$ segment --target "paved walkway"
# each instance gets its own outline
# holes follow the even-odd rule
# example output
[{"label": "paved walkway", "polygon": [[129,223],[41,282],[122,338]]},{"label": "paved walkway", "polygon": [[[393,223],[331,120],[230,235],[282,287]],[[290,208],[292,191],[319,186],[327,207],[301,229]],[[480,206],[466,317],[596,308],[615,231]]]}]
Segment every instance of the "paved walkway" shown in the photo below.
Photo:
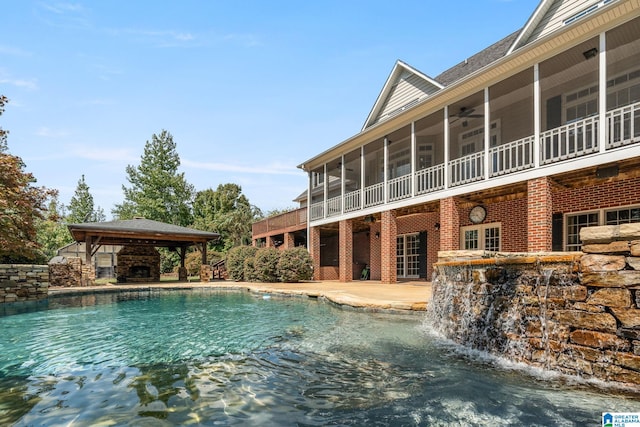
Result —
[{"label": "paved walkway", "polygon": [[313,297],[323,297],[337,304],[360,308],[395,310],[424,311],[431,296],[431,284],[427,282],[402,282],[395,284],[385,284],[375,281],[355,281],[346,283],[337,281],[318,281],[298,283],[259,283],[224,281],[213,281],[208,283],[198,282],[163,282],[136,284],[110,284],[90,287],[72,288],[50,287],[49,295],[62,294],[72,294],[97,291],[121,290],[146,288],[173,289],[216,288],[225,289],[240,289],[258,293],[298,295],[305,295]]}]

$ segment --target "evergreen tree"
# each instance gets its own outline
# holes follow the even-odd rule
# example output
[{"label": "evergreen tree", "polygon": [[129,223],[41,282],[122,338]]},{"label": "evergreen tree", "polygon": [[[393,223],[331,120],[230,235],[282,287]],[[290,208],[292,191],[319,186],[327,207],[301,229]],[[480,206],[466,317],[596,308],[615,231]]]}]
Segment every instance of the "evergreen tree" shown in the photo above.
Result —
[{"label": "evergreen tree", "polygon": [[172,135],[164,129],[159,135],[153,134],[151,141],[146,142],[140,165],[136,167],[129,165],[126,170],[130,187],[123,186],[124,202],[116,206],[112,212],[118,219],[129,219],[139,216],[150,219],[182,226],[189,226],[192,222],[191,204],[193,200],[194,192],[193,186],[185,181],[184,173],[178,173],[180,161]]},{"label": "evergreen tree", "polygon": [[70,223],[98,222],[106,220],[103,210],[99,207],[95,210],[93,197],[89,191],[89,186],[86,184],[84,175],[82,175],[77,185],[74,196],[71,199],[69,206],[69,214],[66,219]]}]

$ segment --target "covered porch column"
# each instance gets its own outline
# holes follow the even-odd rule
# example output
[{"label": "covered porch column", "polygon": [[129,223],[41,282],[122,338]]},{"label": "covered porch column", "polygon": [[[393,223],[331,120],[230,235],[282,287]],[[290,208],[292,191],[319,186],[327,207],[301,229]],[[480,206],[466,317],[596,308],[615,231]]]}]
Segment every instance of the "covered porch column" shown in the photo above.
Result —
[{"label": "covered porch column", "polygon": [[553,210],[551,180],[547,177],[533,179],[528,181],[528,201],[527,216],[528,252],[552,251],[552,238]]},{"label": "covered porch column", "polygon": [[321,274],[320,261],[320,229],[317,227],[312,227],[309,231],[310,242],[309,243],[309,249],[312,260],[313,266],[313,276],[314,280],[322,280]]},{"label": "covered porch column", "polygon": [[458,201],[452,197],[440,200],[440,250],[444,251],[459,250],[460,248],[460,222]]},{"label": "covered porch column", "polygon": [[397,283],[397,229],[396,214],[395,210],[390,210],[382,212],[381,219],[381,279],[382,283]]},{"label": "covered porch column", "polygon": [[294,233],[286,232],[285,231],[284,236],[283,249],[287,249],[294,248],[295,246],[295,237]]},{"label": "covered porch column", "polygon": [[353,279],[353,222],[350,220],[341,220],[339,223],[339,280],[342,282],[351,282]]}]

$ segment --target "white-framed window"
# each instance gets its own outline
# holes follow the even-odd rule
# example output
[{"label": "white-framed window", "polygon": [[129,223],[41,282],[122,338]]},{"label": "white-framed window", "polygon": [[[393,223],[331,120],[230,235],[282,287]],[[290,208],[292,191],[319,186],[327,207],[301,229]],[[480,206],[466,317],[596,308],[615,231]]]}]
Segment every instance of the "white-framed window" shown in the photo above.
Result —
[{"label": "white-framed window", "polygon": [[417,146],[417,152],[416,159],[417,161],[416,170],[420,170],[428,168],[434,165],[434,143],[418,143]]},{"label": "white-framed window", "polygon": [[420,240],[419,233],[401,235],[397,236],[396,273],[398,278],[418,278],[420,271]]},{"label": "white-framed window", "polygon": [[640,205],[626,206],[566,214],[565,217],[565,250],[570,251],[580,251],[582,246],[580,239],[580,232],[581,228],[590,226],[611,225],[617,225],[625,223],[633,223],[640,222]]},{"label": "white-framed window", "polygon": [[[610,110],[640,101],[640,69],[637,69],[617,75],[607,80],[607,109]],[[564,95],[565,107],[564,106],[565,123],[570,123],[594,115],[598,113],[598,95],[599,89],[598,85],[593,85],[588,87],[584,87]]]},{"label": "white-framed window", "polygon": [[483,250],[496,252],[501,250],[501,223],[491,223],[487,224],[483,224],[467,226],[460,229],[461,248],[465,250]]},{"label": "white-framed window", "polygon": [[315,171],[313,172],[312,173],[312,187],[315,188],[322,186],[324,183],[324,171]]},{"label": "white-framed window", "polygon": [[[484,126],[478,126],[480,127],[472,128],[460,133],[459,136],[460,155],[463,156],[470,155],[483,149],[484,139]],[[500,120],[496,120],[490,123],[490,146],[493,147],[500,144]]]}]

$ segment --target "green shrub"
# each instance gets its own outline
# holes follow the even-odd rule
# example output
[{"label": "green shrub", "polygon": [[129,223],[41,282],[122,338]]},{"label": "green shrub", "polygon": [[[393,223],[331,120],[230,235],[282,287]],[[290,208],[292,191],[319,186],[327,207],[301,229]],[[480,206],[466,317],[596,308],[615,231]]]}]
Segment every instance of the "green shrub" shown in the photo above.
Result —
[{"label": "green shrub", "polygon": [[244,260],[244,280],[250,282],[258,282],[259,280],[255,267],[255,257],[249,257]]},{"label": "green shrub", "polygon": [[225,263],[228,274],[230,279],[236,281],[241,281],[245,280],[244,274],[245,264],[245,259],[254,257],[256,252],[258,251],[258,248],[251,246],[237,246],[228,251]]},{"label": "green shrub", "polygon": [[287,249],[281,252],[279,261],[277,266],[279,279],[283,282],[297,282],[303,280],[310,280],[313,276],[313,264],[312,259],[309,253],[305,248],[299,247]]},{"label": "green shrub", "polygon": [[256,253],[255,258],[254,265],[258,281],[265,282],[278,282],[278,264],[280,257],[280,251],[272,247],[268,248],[262,248]]}]

